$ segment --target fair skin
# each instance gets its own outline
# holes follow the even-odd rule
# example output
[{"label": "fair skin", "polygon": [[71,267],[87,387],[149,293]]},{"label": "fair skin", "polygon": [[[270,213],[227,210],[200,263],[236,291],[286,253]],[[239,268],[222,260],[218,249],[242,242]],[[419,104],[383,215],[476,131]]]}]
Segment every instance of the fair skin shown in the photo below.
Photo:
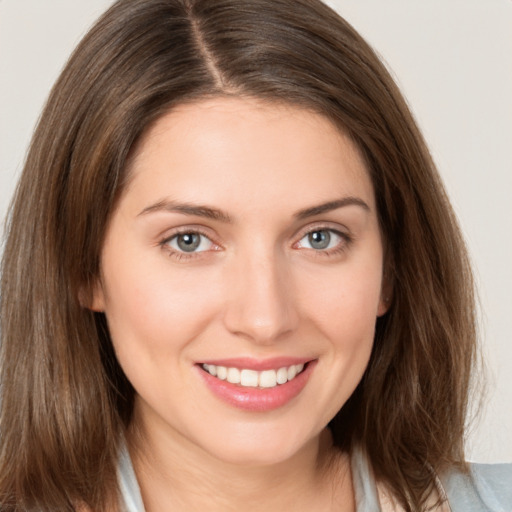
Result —
[{"label": "fair skin", "polygon": [[[355,510],[348,456],[333,449],[326,425],[349,398],[364,373],[371,352],[376,318],[386,312],[383,290],[383,249],[372,185],[362,158],[353,143],[323,116],[297,108],[238,98],[217,98],[180,106],[158,120],[139,143],[130,166],[131,180],[111,218],[101,257],[101,279],[95,288],[92,309],[105,312],[118,360],[136,392],[133,423],[128,442],[147,512],[170,510],[267,510]],[[243,370],[258,382],[235,382]],[[221,367],[232,367],[228,383]],[[284,372],[284,382],[275,383]]]}]

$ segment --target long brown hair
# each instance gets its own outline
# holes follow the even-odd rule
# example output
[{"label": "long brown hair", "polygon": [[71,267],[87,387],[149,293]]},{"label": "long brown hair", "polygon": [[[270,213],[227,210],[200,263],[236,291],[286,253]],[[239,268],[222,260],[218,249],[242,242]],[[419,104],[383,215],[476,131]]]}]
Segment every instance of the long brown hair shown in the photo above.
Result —
[{"label": "long brown hair", "polygon": [[115,359],[104,317],[81,306],[99,272],[100,253],[108,220],[128,178],[125,172],[131,149],[144,131],[173,105],[215,95],[248,96],[320,111],[351,136],[364,155],[377,197],[379,218],[386,245],[386,278],[393,288],[390,311],[377,322],[374,347],[369,366],[356,391],[330,424],[336,445],[349,451],[357,444],[366,451],[376,476],[386,482],[407,510],[421,510],[434,481],[434,474],[454,465],[464,467],[463,438],[470,373],[475,355],[475,333],[473,284],[463,240],[434,164],[405,102],[383,64],[353,28],[328,7],[314,0],[120,0],[99,20],[76,49],[54,87],[35,132],[11,210],[2,268],[1,328],[0,507],[4,511],[35,510],[73,510],[79,502],[95,510],[112,510],[117,497],[116,466],[123,429],[130,423],[134,392]]}]

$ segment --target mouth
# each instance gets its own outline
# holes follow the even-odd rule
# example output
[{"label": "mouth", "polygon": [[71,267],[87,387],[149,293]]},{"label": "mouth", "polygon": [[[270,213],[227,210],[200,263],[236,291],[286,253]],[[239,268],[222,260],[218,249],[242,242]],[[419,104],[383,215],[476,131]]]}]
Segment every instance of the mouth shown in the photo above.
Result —
[{"label": "mouth", "polygon": [[304,363],[294,364],[273,369],[268,369],[260,371],[247,368],[230,367],[219,365],[203,363],[200,367],[212,376],[219,380],[228,382],[242,387],[251,388],[267,389],[282,385],[294,380],[306,367],[309,363]]},{"label": "mouth", "polygon": [[270,411],[285,406],[301,394],[316,366],[317,359],[312,360],[293,358],[277,358],[272,360],[262,361],[241,358],[228,360],[203,362],[196,364],[202,380],[213,394],[222,401],[239,409],[256,412]]}]

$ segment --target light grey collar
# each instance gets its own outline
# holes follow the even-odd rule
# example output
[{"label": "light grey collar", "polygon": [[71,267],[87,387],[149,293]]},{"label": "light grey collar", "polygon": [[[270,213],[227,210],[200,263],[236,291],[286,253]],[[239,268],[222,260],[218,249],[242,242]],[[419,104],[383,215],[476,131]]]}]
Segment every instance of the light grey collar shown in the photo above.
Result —
[{"label": "light grey collar", "polygon": [[[394,500],[388,499],[386,490],[380,486],[377,486],[366,456],[361,450],[356,448],[353,453],[351,459],[351,466],[353,483],[354,487],[357,512],[399,512],[401,509]],[[145,512],[140,490],[133,468],[127,447],[123,447],[120,455],[119,466],[119,476],[118,474],[121,496],[123,501],[122,512]],[[450,510],[446,501],[444,506],[437,510],[444,511]]]},{"label": "light grey collar", "polygon": [[135,475],[128,450],[125,445],[120,453],[118,478],[122,500],[122,504],[121,508],[122,512],[144,512],[144,507],[139,486]]}]

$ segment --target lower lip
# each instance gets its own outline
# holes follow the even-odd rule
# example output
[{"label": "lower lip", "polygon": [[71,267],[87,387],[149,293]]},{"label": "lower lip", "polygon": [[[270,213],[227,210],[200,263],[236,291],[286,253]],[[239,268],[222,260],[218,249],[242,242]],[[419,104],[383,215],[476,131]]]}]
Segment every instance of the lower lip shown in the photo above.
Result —
[{"label": "lower lip", "polygon": [[304,388],[316,364],[316,361],[310,361],[305,367],[303,371],[290,381],[284,384],[278,385],[272,388],[263,388],[245,387],[227,382],[219,379],[211,375],[198,366],[199,373],[210,390],[219,398],[225,402],[235,407],[243,410],[259,412],[270,411],[284,406],[297,396]]}]

